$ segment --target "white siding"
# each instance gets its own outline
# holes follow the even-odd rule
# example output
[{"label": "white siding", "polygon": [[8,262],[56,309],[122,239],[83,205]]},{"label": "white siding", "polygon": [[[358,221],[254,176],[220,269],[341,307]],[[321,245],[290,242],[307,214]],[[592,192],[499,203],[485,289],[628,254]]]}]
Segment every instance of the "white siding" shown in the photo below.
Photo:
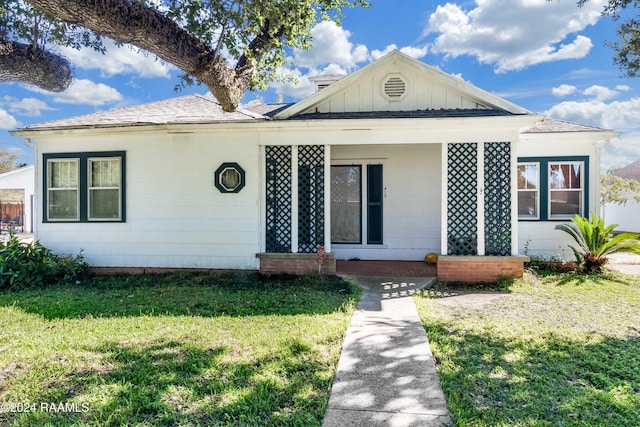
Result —
[{"label": "white siding", "polygon": [[[349,245],[333,244],[332,249],[336,254],[337,259],[349,259],[354,257],[373,260],[422,260],[427,253],[440,251],[441,181],[441,145],[436,144],[423,145],[341,146],[332,147],[332,164],[362,164],[364,173],[367,164],[383,164],[384,195],[383,206],[383,245]],[[363,216],[363,241],[366,241],[366,216]],[[363,193],[366,189],[366,182],[363,182]]]},{"label": "white siding", "polygon": [[[96,266],[126,267],[245,268],[257,268],[256,254],[259,250],[260,233],[259,208],[259,173],[257,135],[219,132],[207,134],[138,134],[132,133],[111,136],[92,136],[90,143],[79,137],[68,136],[63,139],[43,139],[38,142],[39,153],[126,150],[126,223],[69,223],[63,224],[41,223],[42,211],[38,216],[39,223],[37,237],[46,246],[58,252],[75,254],[81,250],[89,263]],[[236,162],[246,171],[246,186],[237,194],[223,194],[214,187],[214,172],[222,162]],[[40,169],[38,185],[42,185]]]},{"label": "white siding", "polygon": [[[436,80],[426,73],[421,73],[414,68],[401,63],[395,63],[391,68],[377,70],[366,78],[327,99],[317,107],[317,112],[326,113],[384,111],[409,111],[433,109],[470,109],[483,108],[475,101],[466,96],[459,90],[452,86],[447,86]],[[399,100],[389,100],[383,93],[383,83],[390,74],[402,76],[406,83],[406,94]]]}]

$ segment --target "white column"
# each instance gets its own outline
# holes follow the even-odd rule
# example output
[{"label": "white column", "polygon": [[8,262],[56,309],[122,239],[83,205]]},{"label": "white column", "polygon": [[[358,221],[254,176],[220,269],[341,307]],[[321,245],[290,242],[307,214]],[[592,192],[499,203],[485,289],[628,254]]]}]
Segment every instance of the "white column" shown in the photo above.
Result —
[{"label": "white column", "polygon": [[266,147],[262,145],[259,148],[259,165],[260,199],[260,222],[259,220],[260,231],[259,252],[266,252]]},{"label": "white column", "polygon": [[448,221],[448,149],[448,143],[441,143],[441,169],[442,167],[441,175],[442,179],[441,192],[441,255],[447,255],[448,251],[448,231],[447,227]]},{"label": "white column", "polygon": [[519,133],[510,142],[511,168],[511,255],[518,255],[519,249],[519,237],[518,208],[518,183],[517,160],[517,149],[515,141],[519,139]]},{"label": "white column", "polygon": [[291,253],[298,253],[298,181],[298,146],[294,145],[292,148],[292,197],[291,201],[292,205],[291,216],[292,227],[291,234]]},{"label": "white column", "polygon": [[484,191],[485,184],[484,177],[484,153],[485,143],[479,142],[477,145],[477,221],[477,252],[479,256],[485,255],[485,214]]},{"label": "white column", "polygon": [[331,145],[325,145],[324,148],[324,217],[324,246],[327,253],[331,252],[331,175]]}]

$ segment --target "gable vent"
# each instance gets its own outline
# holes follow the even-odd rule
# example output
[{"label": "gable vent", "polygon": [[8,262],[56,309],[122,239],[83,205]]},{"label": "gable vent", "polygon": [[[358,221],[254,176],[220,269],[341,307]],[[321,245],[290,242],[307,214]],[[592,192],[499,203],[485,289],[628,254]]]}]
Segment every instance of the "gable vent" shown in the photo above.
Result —
[{"label": "gable vent", "polygon": [[383,90],[385,95],[391,100],[399,100],[405,95],[406,91],[406,83],[404,79],[399,76],[395,75],[396,76],[391,76],[386,79],[383,84]]}]

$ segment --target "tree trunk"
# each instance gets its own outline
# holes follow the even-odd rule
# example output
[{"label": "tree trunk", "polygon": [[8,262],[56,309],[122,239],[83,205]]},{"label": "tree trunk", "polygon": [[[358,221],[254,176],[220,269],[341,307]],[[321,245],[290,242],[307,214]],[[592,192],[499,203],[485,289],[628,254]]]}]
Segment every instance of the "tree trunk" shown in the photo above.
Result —
[{"label": "tree trunk", "polygon": [[[241,58],[236,68],[232,68],[213,48],[181,28],[172,20],[146,5],[142,1],[122,0],[25,0],[38,10],[68,23],[84,27],[122,43],[129,43],[149,52],[170,63],[204,83],[211,91],[225,111],[235,111],[245,91],[249,89],[256,72],[258,60],[275,46],[273,37],[264,37],[264,33],[258,36],[252,46],[253,51],[251,57]],[[281,36],[282,32],[278,30],[277,35]]]},{"label": "tree trunk", "polygon": [[66,59],[36,47],[7,40],[0,39],[0,83],[18,81],[34,85],[53,92],[61,92],[68,88],[72,80],[72,72],[70,64]]}]

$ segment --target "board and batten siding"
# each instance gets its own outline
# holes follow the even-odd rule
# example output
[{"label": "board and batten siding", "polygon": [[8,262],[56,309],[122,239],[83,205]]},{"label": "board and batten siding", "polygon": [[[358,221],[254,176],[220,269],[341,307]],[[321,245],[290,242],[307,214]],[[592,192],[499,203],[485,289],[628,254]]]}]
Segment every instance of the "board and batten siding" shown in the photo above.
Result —
[{"label": "board and batten siding", "polygon": [[[476,102],[464,96],[460,91],[453,87],[448,87],[424,74],[418,72],[413,68],[398,62],[395,69],[390,74],[389,70],[381,69],[362,79],[350,87],[336,94],[317,107],[317,112],[326,113],[381,111],[410,111],[436,109],[470,109],[483,108]],[[402,78],[406,84],[406,94],[399,100],[390,100],[384,96],[382,88],[386,78],[396,76]]]},{"label": "board and batten siding", "polygon": [[[392,145],[360,146],[333,146],[331,151],[332,165],[344,165],[361,164],[365,174],[367,164],[383,164],[383,244],[366,244],[366,210],[364,209],[362,221],[363,227],[363,244],[332,244],[332,250],[336,255],[336,259],[350,259],[355,257],[365,260],[422,260],[429,251],[439,253],[440,243],[441,199],[441,144],[407,145]],[[363,181],[363,193],[367,190]]]},{"label": "board and batten siding", "polygon": [[[228,132],[214,132],[171,134],[163,133],[133,132],[108,135],[67,135],[63,138],[42,138],[37,141],[39,153],[51,153],[126,150],[126,223],[42,223],[42,206],[38,206],[37,237],[43,245],[59,253],[76,254],[82,250],[87,262],[94,266],[109,267],[215,268],[232,269],[257,269],[258,262],[255,256],[260,247],[260,199],[259,152],[256,133]],[[246,186],[238,193],[221,193],[214,185],[214,171],[224,162],[236,162],[246,171]],[[37,186],[43,186],[42,168],[39,164]]]}]

